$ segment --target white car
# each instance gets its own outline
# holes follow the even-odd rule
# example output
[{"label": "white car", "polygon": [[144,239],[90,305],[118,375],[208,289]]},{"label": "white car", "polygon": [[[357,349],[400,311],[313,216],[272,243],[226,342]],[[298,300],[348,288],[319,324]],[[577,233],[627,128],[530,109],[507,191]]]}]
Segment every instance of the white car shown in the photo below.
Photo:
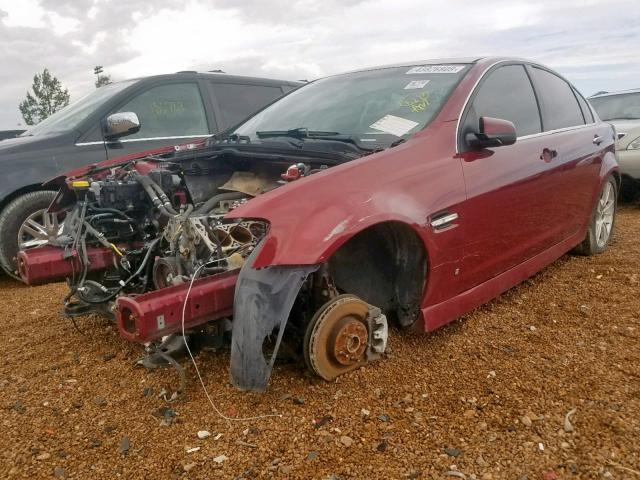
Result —
[{"label": "white car", "polygon": [[618,138],[617,147],[618,159],[621,173],[626,177],[627,181],[633,179],[636,186],[640,187],[640,89],[626,91],[596,94],[588,99],[602,120],[612,124],[616,129]]}]

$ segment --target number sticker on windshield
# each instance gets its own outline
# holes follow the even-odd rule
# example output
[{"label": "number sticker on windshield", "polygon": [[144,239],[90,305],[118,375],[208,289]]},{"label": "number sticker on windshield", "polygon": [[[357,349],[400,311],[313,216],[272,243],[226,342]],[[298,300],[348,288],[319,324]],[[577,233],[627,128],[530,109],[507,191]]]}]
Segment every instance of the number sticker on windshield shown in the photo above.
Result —
[{"label": "number sticker on windshield", "polygon": [[425,66],[420,66],[411,68],[406,74],[441,74],[458,73],[466,67],[463,65],[427,65]]},{"label": "number sticker on windshield", "polygon": [[429,82],[430,80],[426,79],[428,80],[415,80],[408,83],[404,88],[405,90],[410,89],[421,89],[425,87]]},{"label": "number sticker on windshield", "polygon": [[419,123],[414,121],[388,114],[383,117],[371,125],[369,127],[378,130],[400,137],[404,135],[417,126]]}]

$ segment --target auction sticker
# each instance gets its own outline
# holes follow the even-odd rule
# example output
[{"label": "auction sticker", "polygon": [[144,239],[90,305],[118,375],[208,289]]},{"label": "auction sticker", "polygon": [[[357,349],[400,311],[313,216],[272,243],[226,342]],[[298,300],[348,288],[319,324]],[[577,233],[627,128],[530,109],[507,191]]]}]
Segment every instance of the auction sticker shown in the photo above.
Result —
[{"label": "auction sticker", "polygon": [[400,137],[404,135],[419,124],[417,122],[388,114],[383,117],[371,125],[369,127],[378,130]]},{"label": "auction sticker", "polygon": [[404,88],[405,89],[421,89],[425,87],[429,82],[428,78],[427,80],[414,80],[408,83]]},{"label": "auction sticker", "polygon": [[466,67],[463,65],[425,65],[411,68],[406,74],[441,74],[458,73]]}]

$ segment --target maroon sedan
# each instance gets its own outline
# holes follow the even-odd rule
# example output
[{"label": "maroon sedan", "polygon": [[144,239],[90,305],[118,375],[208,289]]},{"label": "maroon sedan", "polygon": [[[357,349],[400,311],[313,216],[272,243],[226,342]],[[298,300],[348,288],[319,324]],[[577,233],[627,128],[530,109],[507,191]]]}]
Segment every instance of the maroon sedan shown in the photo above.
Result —
[{"label": "maroon sedan", "polygon": [[320,79],[299,88],[229,131],[196,148],[180,147],[176,153],[122,160],[119,165],[102,168],[94,166],[67,177],[56,207],[69,209],[64,233],[45,248],[22,252],[19,265],[24,279],[32,283],[66,275],[72,278],[68,313],[79,314],[95,308],[114,313],[124,337],[146,342],[174,332],[219,334],[231,329],[231,380],[240,389],[265,389],[281,342],[289,342],[317,375],[330,380],[384,354],[389,323],[431,331],[504,292],[569,251],[590,255],[606,250],[613,228],[619,179],[612,127],[601,122],[580,93],[566,80],[544,66],[518,59],[485,58],[438,60],[369,69]]}]

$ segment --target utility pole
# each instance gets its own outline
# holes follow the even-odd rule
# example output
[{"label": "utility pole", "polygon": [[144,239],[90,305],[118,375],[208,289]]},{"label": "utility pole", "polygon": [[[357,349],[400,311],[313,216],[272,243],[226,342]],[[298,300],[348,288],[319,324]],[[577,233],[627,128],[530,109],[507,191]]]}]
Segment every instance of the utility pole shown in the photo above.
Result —
[{"label": "utility pole", "polygon": [[103,66],[95,66],[94,69],[94,73],[97,77],[98,80],[103,72]]}]

